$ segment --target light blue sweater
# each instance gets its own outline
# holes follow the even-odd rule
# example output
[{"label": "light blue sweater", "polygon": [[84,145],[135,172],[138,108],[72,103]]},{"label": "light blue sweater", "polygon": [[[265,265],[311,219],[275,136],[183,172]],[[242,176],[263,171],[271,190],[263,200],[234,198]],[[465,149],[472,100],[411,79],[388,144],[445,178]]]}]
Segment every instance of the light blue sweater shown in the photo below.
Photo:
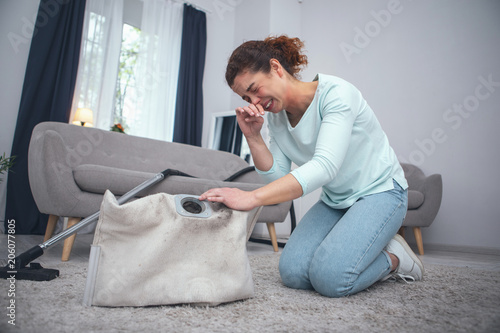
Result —
[{"label": "light blue sweater", "polygon": [[[403,171],[392,148],[374,113],[362,96],[359,90],[343,79],[331,75],[318,74],[314,80],[319,82],[312,102],[296,126],[292,127],[289,122],[285,110],[275,114],[268,114],[268,126],[270,134],[270,142],[269,147],[274,159],[272,168],[267,171],[257,170],[268,183],[290,173],[300,182],[304,196],[322,186],[321,200],[331,207],[338,209],[350,207],[360,197],[393,189],[393,178],[404,190],[408,187]],[[299,167],[291,171],[291,161]]]}]

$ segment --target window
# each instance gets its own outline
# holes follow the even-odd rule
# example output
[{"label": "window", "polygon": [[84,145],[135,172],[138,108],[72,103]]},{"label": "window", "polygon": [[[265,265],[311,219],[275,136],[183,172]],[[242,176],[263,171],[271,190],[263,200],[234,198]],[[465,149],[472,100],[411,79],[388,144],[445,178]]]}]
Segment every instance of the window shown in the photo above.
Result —
[{"label": "window", "polygon": [[168,141],[172,139],[182,33],[183,4],[169,1],[157,1],[87,0],[84,27],[85,38],[81,52],[72,110],[73,114],[78,107],[90,108],[94,113],[94,126],[108,131],[114,124],[121,123],[128,134]]},{"label": "window", "polygon": [[115,123],[120,123],[126,131],[130,128],[129,126],[137,120],[138,114],[136,110],[138,89],[137,88],[135,71],[139,53],[140,39],[141,29],[127,24],[123,25],[122,39],[116,87],[115,101],[113,118]]},{"label": "window", "polygon": [[96,78],[96,73],[102,73],[104,69],[103,66],[103,62],[97,61],[95,55],[101,56],[106,52],[103,48],[104,41],[106,37],[103,27],[106,23],[106,18],[103,16],[93,12],[91,12],[89,16],[88,33],[84,36],[85,40],[83,44],[83,54],[84,60],[80,62],[84,65],[81,73],[84,77],[80,91],[79,98],[80,102],[78,107],[94,108],[99,103],[100,89],[101,89],[100,82]]}]

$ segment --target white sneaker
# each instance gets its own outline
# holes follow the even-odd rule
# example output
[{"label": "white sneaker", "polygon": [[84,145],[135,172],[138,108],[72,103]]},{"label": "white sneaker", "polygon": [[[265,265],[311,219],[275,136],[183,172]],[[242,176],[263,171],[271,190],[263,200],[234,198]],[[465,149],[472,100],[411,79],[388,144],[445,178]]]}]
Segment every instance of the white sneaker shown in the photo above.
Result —
[{"label": "white sneaker", "polygon": [[397,233],[385,248],[386,251],[396,256],[399,260],[399,264],[397,268],[387,276],[380,281],[384,281],[388,279],[401,279],[408,283],[409,281],[415,281],[422,280],[424,272],[424,268],[422,263],[415,253],[411,249],[403,237],[398,234]]}]

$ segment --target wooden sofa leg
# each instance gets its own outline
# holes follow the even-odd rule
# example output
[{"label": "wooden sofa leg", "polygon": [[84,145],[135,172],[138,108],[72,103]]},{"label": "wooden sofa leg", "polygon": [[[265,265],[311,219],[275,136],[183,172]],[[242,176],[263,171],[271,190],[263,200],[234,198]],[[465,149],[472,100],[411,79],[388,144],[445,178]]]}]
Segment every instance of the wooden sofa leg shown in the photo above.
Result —
[{"label": "wooden sofa leg", "polygon": [[[71,251],[76,237],[76,233],[63,240],[65,241],[64,242],[62,256],[61,260],[64,261],[68,261],[70,256]],[[81,218],[69,217],[71,218],[68,218],[67,228],[70,228],[81,220]]]},{"label": "wooden sofa leg", "polygon": [[59,216],[54,215],[50,214],[49,217],[48,221],[44,238],[44,242],[51,238],[53,236],[54,230],[58,220]]},{"label": "wooden sofa leg", "polygon": [[277,237],[274,223],[266,223],[270,237],[274,252],[278,252],[279,250],[278,248]]},{"label": "wooden sofa leg", "polygon": [[420,255],[424,255],[424,251],[423,246],[422,236],[420,227],[413,227],[413,229],[417,245],[418,249]]}]

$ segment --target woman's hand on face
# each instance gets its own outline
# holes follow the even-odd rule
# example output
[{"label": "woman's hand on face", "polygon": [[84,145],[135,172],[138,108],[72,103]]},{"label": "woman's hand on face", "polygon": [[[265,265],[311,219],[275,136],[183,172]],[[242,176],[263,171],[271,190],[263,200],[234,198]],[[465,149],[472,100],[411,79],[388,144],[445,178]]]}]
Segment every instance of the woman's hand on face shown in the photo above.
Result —
[{"label": "woman's hand on face", "polygon": [[256,207],[255,199],[252,192],[243,191],[236,188],[215,188],[207,191],[200,196],[198,200],[206,200],[214,202],[219,202],[224,204],[228,207],[232,209],[244,211],[248,211]]},{"label": "woman's hand on face", "polygon": [[238,107],[236,110],[237,120],[240,127],[245,137],[250,138],[253,136],[260,134],[261,129],[263,125],[264,121],[263,115],[265,114],[263,107],[259,104],[255,105],[250,103],[247,107]]}]

